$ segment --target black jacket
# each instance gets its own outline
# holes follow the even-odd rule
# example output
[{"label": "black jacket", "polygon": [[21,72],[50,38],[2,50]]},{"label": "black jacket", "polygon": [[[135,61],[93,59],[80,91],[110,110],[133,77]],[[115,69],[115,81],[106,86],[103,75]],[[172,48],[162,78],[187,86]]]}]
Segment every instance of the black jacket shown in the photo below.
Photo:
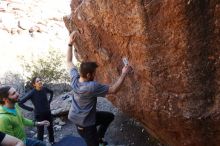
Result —
[{"label": "black jacket", "polygon": [[[37,115],[47,114],[51,113],[50,110],[50,104],[52,100],[53,96],[53,91],[45,87],[42,88],[42,89],[38,91],[39,90],[33,89],[23,96],[24,97],[20,100],[19,105],[21,107],[24,109],[28,110],[29,111],[33,111],[33,109],[36,116]],[[27,100],[31,100],[32,104],[34,105],[34,109],[33,108],[28,106],[24,104]],[[47,95],[49,92],[50,96],[50,97],[48,101]]]}]

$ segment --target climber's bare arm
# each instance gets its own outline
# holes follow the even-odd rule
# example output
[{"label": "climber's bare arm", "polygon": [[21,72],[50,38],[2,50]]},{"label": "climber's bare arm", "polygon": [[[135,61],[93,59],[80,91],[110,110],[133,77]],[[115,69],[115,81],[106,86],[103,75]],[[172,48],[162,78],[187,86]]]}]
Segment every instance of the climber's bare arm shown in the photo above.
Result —
[{"label": "climber's bare arm", "polygon": [[70,69],[74,67],[75,67],[72,61],[73,57],[73,48],[72,47],[76,37],[77,31],[73,31],[70,35],[69,40],[67,52],[67,65],[68,69]]},{"label": "climber's bare arm", "polygon": [[72,62],[72,46],[69,46],[68,44],[67,57],[67,65],[68,69],[70,69],[74,67],[74,64]]},{"label": "climber's bare arm", "polygon": [[123,67],[122,72],[120,76],[116,82],[111,86],[110,87],[108,93],[109,94],[113,94],[117,92],[120,88],[125,78],[129,71],[130,72],[132,70],[131,66],[127,65]]}]

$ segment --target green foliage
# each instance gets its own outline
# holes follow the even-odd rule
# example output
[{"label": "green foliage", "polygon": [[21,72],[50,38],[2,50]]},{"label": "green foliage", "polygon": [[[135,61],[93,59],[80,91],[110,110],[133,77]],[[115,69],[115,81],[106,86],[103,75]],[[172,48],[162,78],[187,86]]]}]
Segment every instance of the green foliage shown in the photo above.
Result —
[{"label": "green foliage", "polygon": [[39,56],[35,59],[32,58],[31,61],[24,60],[22,66],[24,70],[24,75],[25,75],[27,80],[29,80],[34,77],[37,76],[37,77],[41,77],[44,82],[49,83],[53,82],[54,83],[66,82],[70,80],[66,69],[64,63],[64,58],[65,58],[61,51],[59,51],[55,49],[49,49],[48,54],[39,57]]}]

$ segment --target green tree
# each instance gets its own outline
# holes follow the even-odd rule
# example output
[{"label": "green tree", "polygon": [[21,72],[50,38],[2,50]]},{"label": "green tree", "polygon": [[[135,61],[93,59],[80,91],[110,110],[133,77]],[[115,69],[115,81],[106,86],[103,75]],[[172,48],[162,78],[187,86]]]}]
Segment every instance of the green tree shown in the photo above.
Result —
[{"label": "green tree", "polygon": [[55,49],[49,49],[47,54],[43,56],[38,57],[37,59],[33,59],[30,61],[28,61],[24,59],[23,62],[22,66],[24,70],[24,74],[26,78],[26,80],[29,80],[35,76],[41,77],[46,83],[56,83],[65,82],[69,81],[69,76],[65,67],[63,58],[64,59],[65,58],[63,53],[62,52]]}]

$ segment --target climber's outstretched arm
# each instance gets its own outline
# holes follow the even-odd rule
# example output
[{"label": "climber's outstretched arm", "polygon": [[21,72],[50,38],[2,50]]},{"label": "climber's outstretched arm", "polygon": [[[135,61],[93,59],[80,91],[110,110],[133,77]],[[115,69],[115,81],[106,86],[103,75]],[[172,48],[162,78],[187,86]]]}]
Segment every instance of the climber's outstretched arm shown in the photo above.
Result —
[{"label": "climber's outstretched arm", "polygon": [[70,35],[69,40],[67,52],[67,67],[70,69],[74,67],[74,65],[72,61],[73,55],[73,53],[72,49],[73,51],[72,47],[76,37],[77,31],[73,31]]}]

